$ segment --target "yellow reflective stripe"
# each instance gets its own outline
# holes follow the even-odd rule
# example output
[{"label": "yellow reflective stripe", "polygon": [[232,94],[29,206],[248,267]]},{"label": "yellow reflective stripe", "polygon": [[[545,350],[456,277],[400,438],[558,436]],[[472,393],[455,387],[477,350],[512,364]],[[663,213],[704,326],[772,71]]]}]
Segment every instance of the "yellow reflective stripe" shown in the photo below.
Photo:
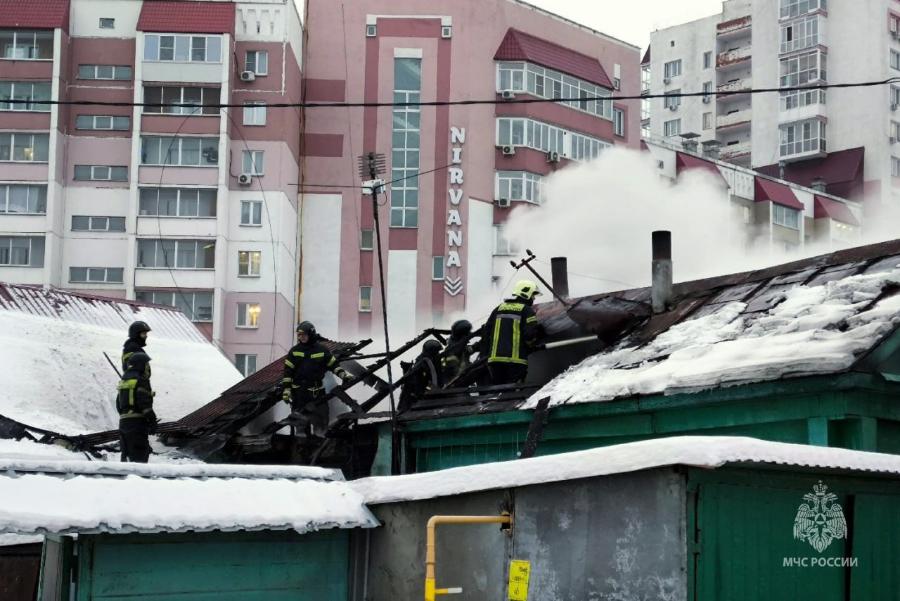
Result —
[{"label": "yellow reflective stripe", "polygon": [[286,377],[282,379],[282,383],[289,383],[293,381],[293,378],[291,377]]},{"label": "yellow reflective stripe", "polygon": [[503,303],[498,307],[498,311],[502,312],[509,311],[520,311],[524,308],[524,304],[520,303]]},{"label": "yellow reflective stripe", "polygon": [[303,358],[306,356],[304,352],[299,351],[296,351],[292,352],[292,355],[298,357]]},{"label": "yellow reflective stripe", "polygon": [[315,359],[324,358],[325,354],[324,352],[318,352],[320,353],[316,353],[310,354],[310,358]]},{"label": "yellow reflective stripe", "polygon": [[332,356],[329,361],[328,363],[328,367],[335,365],[336,361],[336,359]]},{"label": "yellow reflective stripe", "polygon": [[287,359],[285,359],[284,364],[288,367],[292,369],[295,367],[294,363]]},{"label": "yellow reflective stripe", "polygon": [[531,316],[526,319],[526,323],[537,323],[538,320],[536,316]]},{"label": "yellow reflective stripe", "polygon": [[129,357],[130,358],[134,353],[133,352],[129,352],[127,353],[123,353],[122,358],[122,362],[125,363]]},{"label": "yellow reflective stripe", "polygon": [[513,358],[503,357],[492,357],[488,359],[488,363],[506,363],[523,365],[527,365],[528,361],[524,359]]},{"label": "yellow reflective stripe", "polygon": [[500,331],[501,327],[501,319],[496,317],[495,322],[493,337],[492,346],[490,358],[492,359],[496,357],[498,348]]},{"label": "yellow reflective stripe", "polygon": [[134,389],[137,384],[137,379],[129,379],[121,381],[118,385],[118,390],[127,390]]},{"label": "yellow reflective stripe", "polygon": [[520,359],[519,353],[521,341],[520,323],[519,320],[515,320],[512,325],[513,325],[513,338],[512,359],[516,360]]}]

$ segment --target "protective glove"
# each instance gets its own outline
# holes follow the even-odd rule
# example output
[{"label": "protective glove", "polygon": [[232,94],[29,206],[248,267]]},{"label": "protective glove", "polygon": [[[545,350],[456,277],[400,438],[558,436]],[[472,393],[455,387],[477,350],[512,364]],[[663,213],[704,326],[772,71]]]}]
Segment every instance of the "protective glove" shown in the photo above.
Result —
[{"label": "protective glove", "polygon": [[149,427],[149,431],[151,434],[157,432],[160,421],[153,410],[154,409],[148,409],[143,411],[143,415],[148,422]]},{"label": "protective glove", "polygon": [[285,388],[283,391],[282,396],[282,400],[285,402],[290,403],[291,401],[291,392],[290,388]]}]

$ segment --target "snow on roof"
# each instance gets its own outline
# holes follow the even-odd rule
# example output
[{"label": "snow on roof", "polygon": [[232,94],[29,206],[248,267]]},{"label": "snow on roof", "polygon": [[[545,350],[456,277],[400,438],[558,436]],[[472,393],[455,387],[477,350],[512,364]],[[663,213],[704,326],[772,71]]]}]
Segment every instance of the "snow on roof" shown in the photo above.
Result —
[{"label": "snow on roof", "polygon": [[215,348],[180,311],[111,299],[104,299],[32,287],[2,284],[0,288],[0,379],[4,382],[0,395],[0,414],[29,425],[67,434],[78,434],[115,428],[118,420],[114,404],[118,377],[104,357],[104,351],[118,365],[128,326],[134,320],[145,320],[152,327],[147,350],[152,359],[152,381],[156,394],[154,405],[158,416],[167,421],[176,420],[203,405],[241,379],[241,375],[225,355]]},{"label": "snow on roof", "polygon": [[714,469],[730,464],[744,463],[786,465],[807,468],[834,469],[900,475],[900,456],[766,441],[743,437],[684,436],[654,439],[556,455],[463,467],[411,475],[372,477],[350,482],[350,486],[362,495],[367,504],[376,504],[427,499],[487,490],[517,487],[603,476],[680,465]]},{"label": "snow on roof", "polygon": [[[330,528],[376,527],[378,523],[358,494],[346,482],[314,480],[304,476],[307,472],[315,475],[317,469],[267,466],[157,465],[103,465],[91,462],[72,469],[74,462],[45,463],[5,462],[0,464],[0,533],[29,534],[67,533],[98,533],[263,530],[295,530],[300,533]],[[333,472],[318,475],[334,477]]]},{"label": "snow on roof", "polygon": [[787,284],[774,279],[748,297],[753,287],[743,286],[742,302],[718,302],[720,298],[728,299],[738,287],[727,289],[691,316],[648,341],[625,339],[609,349],[588,358],[553,379],[522,405],[523,410],[533,408],[539,399],[550,395],[551,405],[603,401],[638,395],[681,393],[737,384],[843,371],[895,330],[900,322],[900,295],[889,292],[900,283],[900,259],[886,265],[883,260],[874,271],[832,280],[820,285],[801,285],[789,275]]}]

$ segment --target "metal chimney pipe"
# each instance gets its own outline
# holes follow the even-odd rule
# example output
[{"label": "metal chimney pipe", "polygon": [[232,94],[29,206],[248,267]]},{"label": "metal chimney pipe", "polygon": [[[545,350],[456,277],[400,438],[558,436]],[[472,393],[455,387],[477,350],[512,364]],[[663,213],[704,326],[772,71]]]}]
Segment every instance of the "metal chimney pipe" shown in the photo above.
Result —
[{"label": "metal chimney pipe", "polygon": [[551,278],[553,289],[560,297],[569,298],[569,290],[567,264],[567,257],[551,257]]},{"label": "metal chimney pipe", "polygon": [[673,270],[671,254],[671,231],[653,231],[652,236],[652,278],[651,299],[652,309],[654,314],[665,312],[668,308],[671,302],[673,294]]}]

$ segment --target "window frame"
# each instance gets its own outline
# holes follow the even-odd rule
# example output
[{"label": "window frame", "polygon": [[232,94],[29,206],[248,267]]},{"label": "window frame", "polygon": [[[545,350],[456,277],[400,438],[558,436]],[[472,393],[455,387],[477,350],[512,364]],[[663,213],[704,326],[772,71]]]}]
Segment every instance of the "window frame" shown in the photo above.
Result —
[{"label": "window frame", "polygon": [[670,80],[681,76],[683,72],[683,68],[682,59],[678,58],[664,63],[664,78]]},{"label": "window frame", "polygon": [[[236,353],[234,363],[235,366],[245,378],[250,376],[258,371],[258,354]],[[252,358],[253,368],[251,372],[249,369],[249,363]]]},{"label": "window frame", "polygon": [[[9,96],[6,103],[0,96],[0,111],[5,112],[23,113],[28,112],[49,113],[51,109],[50,101],[52,101],[52,82],[48,81],[0,81],[0,87],[9,86]],[[46,91],[46,98],[36,99],[35,91],[39,85],[42,91]],[[27,95],[23,96],[21,91],[16,88],[23,88],[28,90]],[[12,103],[8,100],[25,101],[28,103]]]},{"label": "window frame", "polygon": [[373,286],[359,286],[358,297],[358,311],[362,313],[370,313],[373,311],[372,302],[372,298]]},{"label": "window frame", "polygon": [[99,17],[98,29],[115,29],[115,18],[103,17]]},{"label": "window frame", "polygon": [[[87,81],[95,80],[100,81],[132,81],[133,77],[133,68],[128,65],[110,65],[88,64],[79,64],[77,67],[76,79]],[[112,77],[100,77],[100,68],[105,68],[108,67],[112,69]],[[93,68],[94,75],[90,77],[84,77],[82,70],[85,68]],[[120,70],[127,72],[127,77],[118,77]]]},{"label": "window frame", "polygon": [[[246,200],[241,200],[240,209],[241,212],[239,222],[239,227],[262,227],[263,207],[263,201],[259,200],[252,200],[248,199]],[[244,208],[245,206],[249,207],[250,222],[244,223]],[[254,208],[259,207],[259,223],[253,223],[254,213]]]},{"label": "window frame", "polygon": [[[124,268],[118,267],[97,267],[75,266],[69,266],[69,283],[80,284],[124,284]],[[103,270],[103,280],[91,279],[91,272]],[[76,279],[74,276],[74,270],[84,270],[85,274],[84,279]],[[111,272],[119,271],[119,279],[110,279]]]},{"label": "window frame", "polygon": [[[131,117],[119,115],[83,115],[76,115],[75,129],[83,131],[130,131],[131,127]],[[109,119],[110,127],[97,127],[98,119]],[[79,121],[86,118],[90,119],[91,127],[86,127],[79,125]],[[123,120],[127,121],[124,127],[116,127],[116,120]]]},{"label": "window frame", "polygon": [[536,97],[551,100],[555,98],[576,98],[587,97],[596,99],[590,100],[557,101],[554,103],[611,121],[613,105],[612,97],[613,91],[593,83],[536,64],[523,61],[496,61],[495,80],[497,94],[508,90],[515,93],[526,93]]},{"label": "window frame", "polygon": [[[11,267],[40,268],[44,267],[46,247],[46,240],[45,236],[29,236],[5,235],[0,237],[0,267]],[[12,260],[17,247],[21,252],[22,246],[16,247],[12,245],[15,240],[28,240],[27,259],[27,263],[13,263]],[[34,258],[37,254],[40,258],[40,264],[35,264]],[[40,241],[39,247],[39,251],[35,248],[36,241]],[[6,259],[4,263],[4,250],[6,250]]]},{"label": "window frame", "polygon": [[625,111],[623,108],[613,107],[613,127],[614,135],[618,137],[625,137]]},{"label": "window frame", "polygon": [[531,148],[545,153],[557,152],[561,157],[576,161],[597,158],[604,150],[614,145],[607,141],[526,117],[496,117],[495,122],[496,145]]},{"label": "window frame", "polygon": [[[184,299],[190,298],[191,301],[190,306],[191,313],[185,315],[194,323],[213,323],[215,296],[214,291],[208,290],[198,290],[190,291],[163,289],[140,289],[135,291],[137,301],[180,309],[184,308],[175,303],[177,297]],[[205,303],[198,301],[198,295],[204,295],[204,300],[208,294],[209,302],[209,317],[205,319],[201,319],[200,311],[202,307],[197,306]],[[156,297],[159,295],[167,295],[170,297],[167,303]]]},{"label": "window frame", "polygon": [[497,200],[504,199],[514,202],[524,202],[540,206],[544,201],[544,175],[524,170],[503,170],[495,172],[495,196]]},{"label": "window frame", "polygon": [[[191,63],[212,64],[222,64],[223,34],[193,34],[159,33],[144,33],[144,46],[142,58],[144,62],[167,63],[187,64]],[[194,59],[195,54],[200,50],[197,41],[203,39],[202,49],[203,53],[203,59]],[[212,48],[217,48],[218,57],[213,60],[209,60]],[[170,49],[172,58],[162,58],[164,48],[168,53]],[[210,39],[215,39],[217,43],[210,45]],[[171,38],[171,46],[168,44]]]},{"label": "window frame", "polygon": [[[0,215],[46,215],[48,186],[45,184],[32,184],[0,182]],[[13,188],[27,188],[25,203],[26,211],[22,212],[9,210],[13,197]],[[32,196],[36,189],[37,198],[32,202]],[[34,204],[35,210],[33,211],[29,210]]]},{"label": "window frame", "polygon": [[[375,234],[374,229],[361,229],[359,241],[360,251],[374,251],[375,243]],[[371,238],[367,247],[366,243],[366,239],[367,235],[371,237]]]},{"label": "window frame", "polygon": [[242,125],[252,127],[264,127],[267,123],[267,104],[265,101],[256,100],[252,101],[245,101],[243,104],[243,114]]},{"label": "window frame", "polygon": [[[162,85],[143,85],[143,102],[158,106],[142,106],[142,113],[150,115],[170,116],[219,117],[220,109],[214,105],[221,103],[221,87],[209,86]],[[194,91],[198,92],[199,99],[189,98]]]},{"label": "window frame", "polygon": [[[71,223],[70,227],[72,232],[97,232],[120,233],[125,233],[127,228],[126,218],[123,216],[109,216],[87,215],[72,215]],[[87,219],[87,227],[76,227],[76,219]],[[117,223],[121,223],[121,228],[112,229],[114,219]],[[105,226],[101,227],[98,225],[104,222],[105,219]],[[96,227],[95,222],[98,224]]]},{"label": "window frame", "polygon": [[773,225],[777,225],[791,230],[800,231],[800,218],[801,212],[802,211],[774,203],[772,205],[772,221]]},{"label": "window frame", "polygon": [[[244,66],[246,71],[252,71],[257,77],[268,76],[268,50],[247,50],[245,54],[245,62]],[[259,70],[259,58],[261,55],[265,57],[265,70]],[[253,58],[252,65],[251,65],[250,55],[253,54]]]},{"label": "window frame", "polygon": [[[236,313],[235,326],[237,329],[256,330],[260,328],[261,304],[257,302],[238,302],[236,305]],[[244,322],[243,326],[240,321]],[[255,306],[255,312],[253,309]]]},{"label": "window frame", "polygon": [[432,281],[443,281],[445,278],[445,256],[432,256],[432,273],[431,277]]},{"label": "window frame", "polygon": [[[825,152],[827,147],[827,129],[825,121],[815,118],[811,118],[779,125],[779,157],[785,157],[811,153]],[[806,126],[809,125],[809,136],[807,137]],[[815,133],[812,129],[815,124]]]},{"label": "window frame", "polygon": [[[144,186],[139,186],[138,217],[156,217],[170,219],[215,219],[218,215],[218,189],[205,187],[178,187],[166,186],[162,187]],[[160,205],[164,202],[168,204],[174,202],[175,208],[175,214],[167,213],[160,213]],[[155,204],[155,212],[144,212],[145,201]],[[192,214],[188,211],[182,209],[183,206],[187,207],[196,202],[196,214]],[[163,199],[162,195],[164,191],[168,193],[174,191],[175,195],[174,199]],[[200,208],[208,205],[211,209],[210,214],[201,214]],[[184,198],[187,193],[196,193],[196,198]],[[204,199],[204,195],[212,192],[212,197]],[[155,199],[150,198],[150,193],[155,192]]]},{"label": "window frame", "polygon": [[[678,119],[667,120],[663,122],[663,137],[673,137],[681,135],[681,118],[676,118]],[[670,129],[676,129],[678,130],[670,133]]]},{"label": "window frame", "polygon": [[[13,41],[11,46],[14,56],[7,56],[5,50],[0,56],[0,60],[29,61],[54,61],[55,43],[53,31],[39,30],[22,30],[7,28],[1,28],[0,34],[7,33],[11,33]],[[29,55],[33,53],[40,55],[42,50],[45,55],[48,48],[47,42],[49,41],[49,56],[15,56],[17,50],[20,44],[19,37],[24,38],[31,37],[31,46],[24,46],[27,40],[21,42],[23,49],[30,49]],[[44,43],[39,45],[39,40]]]},{"label": "window frame", "polygon": [[[128,182],[128,167],[116,165],[87,165],[75,164],[73,170],[73,181],[117,182]],[[79,169],[90,168],[90,177],[86,179],[78,176]],[[108,169],[109,177],[104,178],[95,176],[96,170]],[[114,176],[114,174],[124,174],[122,177]]]},{"label": "window frame", "polygon": [[[0,163],[34,163],[45,164],[49,162],[49,133],[18,132],[0,132],[0,140],[7,136],[9,137],[9,159],[4,159],[0,154]],[[19,138],[27,138],[30,137],[30,145],[23,148],[32,148],[32,156],[37,155],[36,149],[45,151],[48,155],[42,159],[38,158],[26,159],[16,159],[16,149],[23,147],[17,144]],[[39,147],[37,143],[38,138],[44,140],[45,144]],[[2,148],[2,143],[0,143],[0,148]]]},{"label": "window frame", "polygon": [[261,278],[262,251],[256,250],[238,250],[238,278]]},{"label": "window frame", "polygon": [[[260,177],[265,175],[265,162],[264,160],[265,154],[264,150],[242,150],[242,174],[248,174],[255,177]],[[249,170],[246,169],[248,165],[252,168]],[[259,157],[259,162],[257,163],[257,157]],[[257,170],[257,165],[259,166],[259,170]],[[248,164],[248,156],[250,161]]]},{"label": "window frame", "polygon": [[[212,239],[182,239],[166,238],[162,239],[148,238],[138,238],[138,252],[136,258],[136,269],[156,269],[202,271],[215,271],[215,253],[216,241]],[[153,242],[153,265],[141,264],[142,252],[142,246]],[[181,247],[193,245],[194,266],[185,266],[179,265],[182,255],[188,250]],[[205,250],[212,248],[211,256],[212,260],[210,266],[197,266],[206,263],[207,254]],[[166,242],[172,252],[171,265],[166,263],[170,262],[167,255]],[[163,259],[163,264],[159,264],[160,254]]]},{"label": "window frame", "polygon": [[[151,135],[141,135],[141,166],[168,167],[219,168],[219,147],[220,141],[219,137],[203,136],[179,137]],[[159,143],[157,155],[158,162],[148,162],[149,156],[148,145]],[[199,163],[195,164],[181,162],[187,152],[197,152]],[[198,140],[198,147],[196,151],[190,148],[185,150],[186,143]],[[167,162],[173,151],[177,152],[178,162]],[[215,162],[210,162],[206,155],[211,153],[211,148],[215,155]],[[164,153],[166,160],[162,161]]]}]

